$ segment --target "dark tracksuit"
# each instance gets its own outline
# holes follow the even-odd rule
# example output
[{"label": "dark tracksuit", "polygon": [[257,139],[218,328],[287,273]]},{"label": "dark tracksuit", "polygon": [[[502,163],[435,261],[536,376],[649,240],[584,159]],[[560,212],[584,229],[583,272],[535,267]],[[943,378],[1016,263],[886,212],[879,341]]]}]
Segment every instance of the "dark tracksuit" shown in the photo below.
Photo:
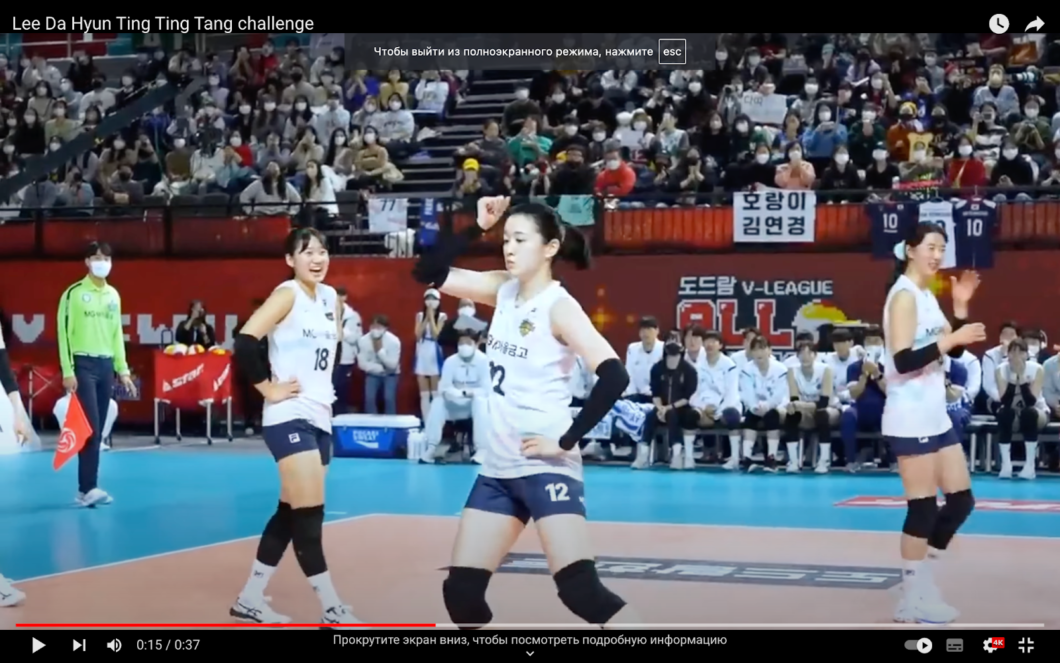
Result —
[{"label": "dark tracksuit", "polygon": [[[682,442],[682,430],[698,429],[699,413],[686,402],[695,394],[698,384],[697,370],[689,362],[679,359],[676,369],[669,369],[666,365],[666,356],[651,368],[650,378],[653,398],[661,400],[662,405],[668,405],[685,400],[685,405],[668,410],[665,416],[665,423],[670,445]],[[645,421],[644,441],[649,443],[654,439],[660,422],[654,411]]]},{"label": "dark tracksuit", "polygon": [[[847,464],[856,462],[858,455],[858,443],[857,436],[858,432],[879,433],[881,429],[883,408],[886,396],[874,379],[868,379],[865,389],[852,405],[843,412],[840,419],[840,429],[844,452],[844,459]],[[863,360],[858,360],[849,366],[846,377],[847,383],[858,382],[862,376]]]}]

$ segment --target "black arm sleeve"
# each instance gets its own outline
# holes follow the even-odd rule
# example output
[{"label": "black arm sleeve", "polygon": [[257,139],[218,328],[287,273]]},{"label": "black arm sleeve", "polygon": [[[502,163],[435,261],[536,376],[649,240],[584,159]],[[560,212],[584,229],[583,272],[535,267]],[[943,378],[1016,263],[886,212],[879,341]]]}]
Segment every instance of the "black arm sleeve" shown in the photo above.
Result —
[{"label": "black arm sleeve", "polygon": [[256,385],[270,380],[271,376],[268,366],[261,356],[260,340],[253,336],[245,334],[239,334],[235,337],[234,346],[234,357],[237,365],[251,385]]},{"label": "black arm sleeve", "polygon": [[[961,358],[966,350],[965,346],[955,346],[948,351],[947,355],[952,358],[957,359]],[[956,331],[966,324],[967,320],[956,318],[952,325],[952,331]]]},{"label": "black arm sleeve", "polygon": [[5,394],[18,393],[19,387],[11,366],[7,349],[0,349],[0,384]]},{"label": "black arm sleeve", "polygon": [[613,358],[602,362],[596,370],[597,382],[592,388],[580,412],[574,419],[570,427],[558,441],[563,450],[571,450],[609,413],[614,405],[621,397],[629,383],[629,376],[620,360]]},{"label": "black arm sleeve", "polygon": [[1033,395],[1030,384],[1024,383],[1019,386],[1021,396],[1025,407],[1029,408],[1034,406],[1038,398]]},{"label": "black arm sleeve", "polygon": [[433,249],[421,255],[413,270],[413,276],[418,282],[440,288],[444,283],[455,260],[466,251],[473,241],[485,234],[481,227],[476,223],[458,233],[442,233]]},{"label": "black arm sleeve", "polygon": [[1016,393],[1016,386],[1012,383],[1008,384],[1005,392],[1001,396],[1000,402],[1002,406],[1011,407]]},{"label": "black arm sleeve", "polygon": [[915,350],[907,348],[895,353],[893,359],[896,370],[901,374],[911,373],[926,367],[932,363],[938,361],[941,357],[940,350],[936,342],[922,348]]}]

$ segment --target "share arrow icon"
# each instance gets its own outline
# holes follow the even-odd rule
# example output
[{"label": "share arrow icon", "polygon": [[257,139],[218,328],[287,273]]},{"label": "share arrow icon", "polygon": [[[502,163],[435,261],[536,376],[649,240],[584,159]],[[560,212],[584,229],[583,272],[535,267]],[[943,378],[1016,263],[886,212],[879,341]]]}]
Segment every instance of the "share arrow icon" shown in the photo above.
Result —
[{"label": "share arrow icon", "polygon": [[1040,32],[1041,29],[1044,25],[1044,23],[1040,17],[1036,17],[1034,21],[1031,22],[1026,26],[1025,31],[1026,32],[1030,31],[1032,27],[1036,32]]}]

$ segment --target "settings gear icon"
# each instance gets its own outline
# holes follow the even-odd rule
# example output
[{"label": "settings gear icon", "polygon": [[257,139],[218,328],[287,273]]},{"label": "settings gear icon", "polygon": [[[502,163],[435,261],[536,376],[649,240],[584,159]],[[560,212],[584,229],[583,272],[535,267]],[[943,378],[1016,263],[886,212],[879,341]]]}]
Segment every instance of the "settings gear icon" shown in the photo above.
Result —
[{"label": "settings gear icon", "polygon": [[993,653],[997,649],[992,645],[992,640],[993,639],[989,638],[984,641],[984,650],[988,652]]}]

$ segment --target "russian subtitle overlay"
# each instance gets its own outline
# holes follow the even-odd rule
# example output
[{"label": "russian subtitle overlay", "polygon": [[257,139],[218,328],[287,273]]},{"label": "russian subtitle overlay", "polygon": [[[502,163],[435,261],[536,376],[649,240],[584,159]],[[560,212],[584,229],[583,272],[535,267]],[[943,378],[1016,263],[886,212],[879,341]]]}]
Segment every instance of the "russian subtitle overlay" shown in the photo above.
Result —
[{"label": "russian subtitle overlay", "polygon": [[487,69],[584,70],[678,68],[704,68],[713,62],[717,35],[710,33],[675,34],[665,33],[567,33],[545,34],[491,33],[346,33],[347,60],[354,68],[427,70],[434,69],[464,70]]}]

